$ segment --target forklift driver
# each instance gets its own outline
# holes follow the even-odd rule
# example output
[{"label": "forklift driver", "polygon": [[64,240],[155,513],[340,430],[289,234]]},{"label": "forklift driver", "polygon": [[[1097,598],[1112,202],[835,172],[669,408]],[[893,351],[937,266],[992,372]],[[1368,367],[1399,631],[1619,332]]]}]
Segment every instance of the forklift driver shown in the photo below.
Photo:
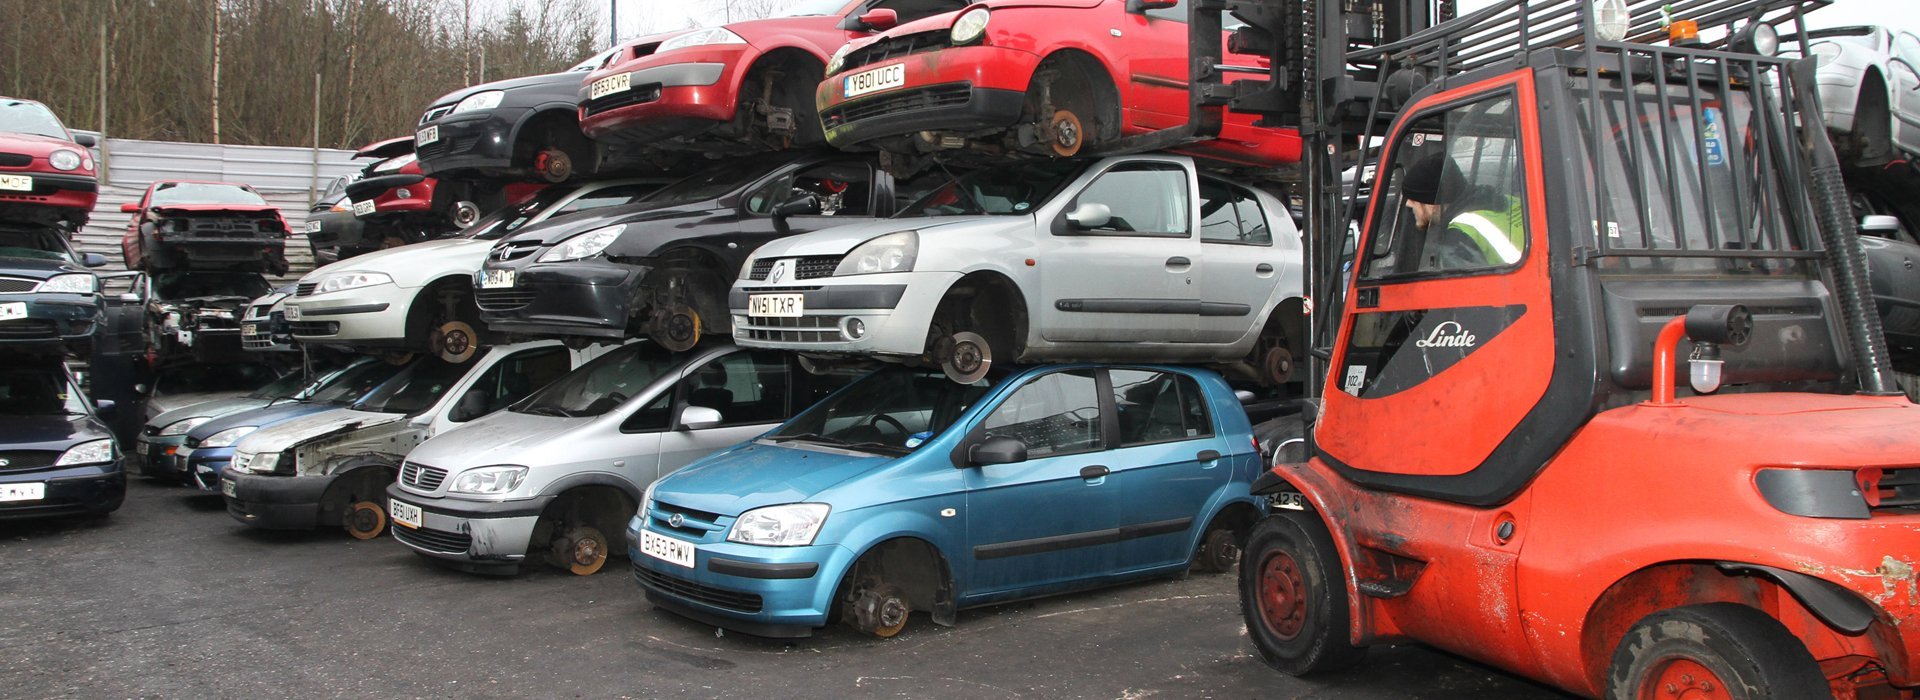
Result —
[{"label": "forklift driver", "polygon": [[[1522,208],[1519,197],[1471,185],[1454,162],[1446,154],[1434,153],[1419,160],[1406,171],[1401,187],[1405,206],[1412,211],[1418,229],[1437,234],[1429,240],[1425,255],[1430,261],[1423,269],[1452,270],[1508,266],[1518,262],[1525,244]],[[1447,225],[1440,231],[1432,231],[1432,224],[1444,219]]]}]

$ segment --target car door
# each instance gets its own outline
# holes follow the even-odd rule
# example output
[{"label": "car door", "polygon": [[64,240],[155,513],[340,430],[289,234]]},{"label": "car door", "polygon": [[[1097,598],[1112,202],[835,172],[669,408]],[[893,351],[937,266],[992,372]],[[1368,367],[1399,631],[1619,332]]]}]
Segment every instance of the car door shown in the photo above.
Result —
[{"label": "car door", "polygon": [[1028,458],[1019,462],[965,467],[967,554],[971,559],[971,577],[961,584],[963,596],[986,596],[1107,575],[1115,561],[1114,529],[1117,523],[1115,494],[1106,477],[1110,455],[1104,452],[1100,391],[1095,370],[1065,369],[1032,377],[970,426],[968,445],[993,437],[1009,437],[1024,443]]},{"label": "car door", "polygon": [[[1043,321],[1039,335],[1050,341],[1169,341],[1187,338],[1194,329],[1198,298],[1193,278],[1200,247],[1193,236],[1190,206],[1194,185],[1189,171],[1177,161],[1121,160],[1098,173],[1066,203],[1063,213],[1039,224],[1049,229],[1038,232],[1040,295],[1028,299],[1032,314]],[[1111,217],[1095,226],[1075,225],[1066,217],[1083,205],[1105,206]]]},{"label": "car door", "polygon": [[1894,112],[1893,136],[1896,146],[1908,153],[1920,153],[1920,39],[1908,32],[1899,32],[1894,35],[1892,46],[1893,54],[1888,77],[1892,94],[1890,102]]},{"label": "car door", "polygon": [[[1288,270],[1288,253],[1298,257],[1295,248],[1277,246],[1259,197],[1250,188],[1203,176],[1199,179],[1200,259],[1196,280],[1201,304],[1196,321],[1197,331],[1193,340],[1205,343],[1232,343],[1266,320],[1256,316]],[[1285,212],[1272,212],[1283,217]]]},{"label": "car door", "polygon": [[[688,369],[675,389],[667,423],[672,429],[661,433],[659,473],[664,476],[710,453],[765,433],[789,415],[788,397],[791,374],[788,360],[783,353],[772,351],[741,351],[714,358]],[[719,411],[720,422],[706,425],[687,425],[688,410],[694,406]]]},{"label": "car door", "polygon": [[1199,383],[1187,375],[1143,369],[1108,369],[1109,389],[1117,431],[1107,460],[1119,518],[1120,537],[1115,570],[1125,572],[1189,561],[1196,529],[1205,526],[1206,508],[1212,495],[1232,477],[1228,445],[1215,427]]},{"label": "car door", "polygon": [[[1137,127],[1147,129],[1162,129],[1181,125],[1187,121],[1189,69],[1187,51],[1189,29],[1187,1],[1180,0],[1171,7],[1121,13],[1118,28],[1127,75],[1114,77],[1127,97],[1125,103],[1130,123]],[[1107,3],[1099,11],[1112,11],[1122,3]]]}]

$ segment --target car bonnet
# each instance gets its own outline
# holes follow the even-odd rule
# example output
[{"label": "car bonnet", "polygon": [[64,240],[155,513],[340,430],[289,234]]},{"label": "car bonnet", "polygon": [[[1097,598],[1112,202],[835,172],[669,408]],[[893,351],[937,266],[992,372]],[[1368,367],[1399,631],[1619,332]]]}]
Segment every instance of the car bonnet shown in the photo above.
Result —
[{"label": "car bonnet", "polygon": [[1028,216],[979,216],[922,217],[886,219],[834,227],[769,241],[753,253],[755,258],[825,255],[844,255],[861,244],[878,236],[905,231],[936,235],[960,234],[966,228],[993,228],[1014,227],[1023,231],[1032,227],[1032,218]]},{"label": "car bonnet", "polygon": [[321,437],[339,432],[349,432],[406,420],[407,415],[359,411],[346,408],[336,409],[299,417],[250,433],[235,445],[236,450],[258,454],[284,451]]},{"label": "car bonnet", "polygon": [[201,424],[188,433],[189,440],[203,441],[218,433],[231,428],[244,426],[267,427],[300,417],[342,408],[335,404],[302,402],[284,402],[279,404],[247,410],[237,411],[220,416]]},{"label": "car bonnet", "polygon": [[0,440],[0,450],[63,451],[81,442],[112,436],[91,416],[48,414],[50,415],[4,416],[6,428],[4,440]]},{"label": "car bonnet", "polygon": [[759,443],[755,442],[735,447],[709,456],[661,480],[654,494],[655,500],[687,508],[735,516],[754,508],[807,501],[829,488],[892,463],[897,457]]},{"label": "car bonnet", "polygon": [[517,413],[509,410],[501,410],[480,418],[466,425],[431,438],[414,448],[407,456],[407,460],[453,470],[481,464],[514,464],[537,468],[548,464],[577,462],[602,456],[581,452],[557,441],[570,432],[594,422],[600,417],[579,417],[575,418]]},{"label": "car bonnet", "polygon": [[154,428],[161,428],[179,421],[197,417],[217,417],[232,413],[267,406],[268,400],[240,396],[240,397],[223,398],[204,401],[162,412],[149,421],[148,425]]}]

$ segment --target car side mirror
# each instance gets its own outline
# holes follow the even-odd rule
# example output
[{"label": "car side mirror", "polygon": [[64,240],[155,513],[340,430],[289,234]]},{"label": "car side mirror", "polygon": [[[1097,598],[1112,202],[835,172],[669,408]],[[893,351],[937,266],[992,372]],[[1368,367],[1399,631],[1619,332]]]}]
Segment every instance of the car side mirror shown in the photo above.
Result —
[{"label": "car side mirror", "polygon": [[129,202],[130,203],[123,203],[120,207],[120,212],[125,213],[134,214],[139,212],[140,208],[138,204]]},{"label": "car side mirror", "polygon": [[135,394],[144,395],[149,394],[150,387],[145,384],[137,384],[133,386]]},{"label": "car side mirror", "polygon": [[1898,218],[1888,215],[1867,215],[1862,217],[1859,226],[1859,233],[1867,235],[1888,238],[1892,237],[1900,229],[1900,222]]},{"label": "car side mirror", "polygon": [[1018,439],[1002,436],[992,436],[970,447],[968,451],[968,462],[973,465],[982,466],[1023,462],[1028,458],[1027,447]]},{"label": "car side mirror", "polygon": [[807,194],[788,200],[774,209],[773,216],[782,218],[799,215],[819,214],[822,209],[818,196]]},{"label": "car side mirror", "polygon": [[1111,209],[1105,204],[1088,202],[1079,204],[1073,211],[1067,213],[1065,217],[1072,228],[1079,230],[1086,230],[1099,228],[1109,224],[1112,218]]},{"label": "car side mirror", "polygon": [[487,397],[484,391],[476,389],[465,392],[449,416],[450,420],[457,422],[463,422],[483,415],[486,411]]},{"label": "car side mirror", "polygon": [[117,408],[117,404],[114,400],[103,399],[95,401],[96,412],[103,417],[112,417],[116,412]]},{"label": "car side mirror", "polygon": [[1170,9],[1178,6],[1178,0],[1127,0],[1125,8],[1126,12],[1134,14],[1142,14],[1150,10]]},{"label": "car side mirror", "polygon": [[713,408],[702,406],[688,406],[682,410],[679,422],[681,430],[696,430],[708,428],[719,425],[723,419],[721,412]]},{"label": "car side mirror", "polygon": [[73,134],[73,142],[84,147],[92,148],[98,145],[98,139],[94,136],[90,134]]},{"label": "car side mirror", "polygon": [[858,16],[857,20],[859,24],[872,31],[884,31],[898,25],[898,16],[895,10],[881,8],[871,10]]},{"label": "car side mirror", "polygon": [[104,255],[96,253],[84,253],[81,257],[81,264],[86,267],[95,268],[106,265],[108,261]]}]

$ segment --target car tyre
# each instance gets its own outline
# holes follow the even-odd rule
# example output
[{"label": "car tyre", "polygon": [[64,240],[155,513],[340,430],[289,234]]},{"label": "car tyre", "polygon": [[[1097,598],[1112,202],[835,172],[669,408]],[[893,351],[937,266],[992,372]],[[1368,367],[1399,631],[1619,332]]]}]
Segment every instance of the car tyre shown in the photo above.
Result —
[{"label": "car tyre", "polygon": [[1663,610],[1644,617],[1630,629],[1615,650],[1609,671],[1606,697],[1615,700],[1647,700],[1664,697],[1737,698],[1743,700],[1828,697],[1833,693],[1812,653],[1777,620],[1756,609],[1736,603],[1711,603]]},{"label": "car tyre", "polygon": [[1239,561],[1241,552],[1232,529],[1228,528],[1216,528],[1206,533],[1194,556],[1194,568],[1203,573],[1229,573]]},{"label": "car tyre", "polygon": [[1249,635],[1265,664],[1287,675],[1304,676],[1346,669],[1359,662],[1367,651],[1350,643],[1351,622],[1348,593],[1335,544],[1320,521],[1310,514],[1281,513],[1267,517],[1256,524],[1248,540],[1240,570],[1239,587],[1242,612]]}]

